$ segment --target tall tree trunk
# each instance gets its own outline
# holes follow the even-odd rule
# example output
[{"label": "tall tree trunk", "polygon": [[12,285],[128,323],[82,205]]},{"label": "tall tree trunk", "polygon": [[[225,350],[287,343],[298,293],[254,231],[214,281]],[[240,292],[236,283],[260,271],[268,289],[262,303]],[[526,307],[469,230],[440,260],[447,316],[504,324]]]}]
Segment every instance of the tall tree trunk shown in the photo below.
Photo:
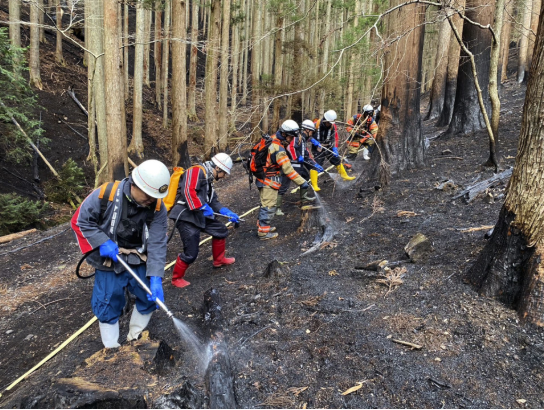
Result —
[{"label": "tall tree trunk", "polygon": [[173,0],[172,5],[172,103],[172,165],[187,168],[190,166],[190,159],[188,150],[187,135],[187,118],[186,83],[187,79],[186,74],[186,48],[187,32],[185,6],[185,0]]},{"label": "tall tree trunk", "polygon": [[532,0],[532,8],[531,19],[529,40],[527,56],[527,67],[531,67],[534,49],[536,42],[535,43],[536,38],[535,35],[537,31],[540,15],[541,4],[542,0]]},{"label": "tall tree trunk", "polygon": [[[467,134],[483,129],[485,125],[479,103],[478,94],[475,85],[475,80],[469,56],[462,50],[459,62],[459,69],[454,109],[448,132],[450,134]],[[490,48],[492,39],[491,32],[480,28],[472,24],[466,23],[463,28],[462,41],[469,51],[473,54],[481,90],[481,94],[487,112],[489,112],[489,93],[488,84],[485,80],[489,74],[490,64]],[[484,26],[492,24],[494,12],[494,0],[470,0],[467,2],[466,17]]]},{"label": "tall tree trunk", "polygon": [[261,117],[260,100],[260,68],[261,46],[261,4],[258,2],[254,2],[253,5],[252,31],[251,42],[252,46],[251,63],[251,76],[252,80],[251,101],[251,117],[252,139],[253,141],[257,141],[260,137],[260,121]]},{"label": "tall tree trunk", "polygon": [[[344,120],[347,121],[352,114],[357,108],[357,104],[353,102],[353,98],[355,94],[355,75],[356,77],[355,69],[357,61],[358,54],[355,48],[350,51],[351,54],[349,58],[350,59],[348,73],[348,83],[346,91]],[[355,3],[353,26],[354,34],[356,31],[358,26],[359,18],[358,18],[361,9],[359,0],[356,0]]]},{"label": "tall tree trunk", "polygon": [[491,134],[489,134],[489,140],[490,154],[486,164],[488,166],[494,166],[496,173],[498,169],[497,146],[499,139],[500,102],[498,88],[498,82],[499,78],[498,71],[499,57],[501,45],[501,37],[503,22],[505,0],[497,0],[496,4],[494,22],[494,29],[495,35],[493,39],[490,58],[489,85],[489,94],[491,102]]},{"label": "tall tree trunk", "polygon": [[[240,61],[240,24],[238,16],[234,16],[236,17],[232,30],[232,76],[231,89],[230,118],[231,118],[229,126],[230,130],[235,130],[235,123],[237,103],[238,85],[238,73]],[[233,0],[233,9],[238,10],[238,14],[240,14],[239,8],[240,6],[240,0]]]},{"label": "tall tree trunk", "polygon": [[[270,133],[269,126],[269,107],[267,100],[269,95],[270,77],[272,68],[270,62],[270,42],[271,36],[266,36],[261,38],[260,77],[260,84],[262,88],[260,95],[262,111],[262,125],[261,125],[263,132]],[[268,14],[266,6],[262,11],[261,16],[261,26],[263,29],[263,33],[269,33],[271,19]]]},{"label": "tall tree trunk", "polygon": [[[280,93],[282,83],[283,65],[282,40],[282,31],[284,19],[283,12],[280,2],[279,7],[275,12],[276,16],[276,29],[274,41],[275,43],[274,50],[274,86],[276,95]],[[276,97],[273,104],[273,112],[272,129],[278,129],[280,125],[280,119],[281,99]]]},{"label": "tall tree trunk", "polygon": [[21,47],[21,31],[20,27],[21,13],[21,0],[9,0],[9,35],[11,43],[14,47],[19,48]]},{"label": "tall tree trunk", "polygon": [[446,84],[446,80],[448,65],[448,51],[450,43],[450,39],[452,35],[450,26],[448,21],[445,17],[440,24],[435,63],[435,74],[432,82],[432,86],[430,95],[429,110],[424,120],[430,120],[438,118],[440,116],[444,103]]},{"label": "tall tree trunk", "polygon": [[38,12],[39,32],[39,39],[40,43],[46,43],[45,33],[44,26],[44,8],[45,4],[44,0],[35,0],[33,1],[37,1],[38,8]]},{"label": "tall tree trunk", "polygon": [[188,98],[188,117],[190,121],[198,121],[198,117],[196,111],[196,88],[197,74],[198,52],[199,17],[199,0],[192,0],[191,42],[190,47],[190,62],[189,75]]},{"label": "tall tree trunk", "polygon": [[219,150],[223,152],[226,150],[228,142],[228,108],[227,110],[228,96],[229,68],[229,45],[230,23],[230,12],[231,4],[230,0],[223,0],[222,8],[221,43],[221,49],[219,101],[219,137],[218,144]]},{"label": "tall tree trunk", "polygon": [[244,63],[242,66],[243,70],[241,74],[242,90],[242,96],[241,103],[244,108],[247,104],[248,86],[248,77],[249,55],[249,45],[251,44],[250,37],[251,39],[250,30],[251,15],[250,13],[252,1],[250,0],[246,0],[246,6],[244,36],[245,36],[244,45]]},{"label": "tall tree trunk", "polygon": [[[304,49],[303,36],[303,27],[302,22],[298,22],[294,28],[294,40],[292,49],[293,53],[293,66],[292,70],[293,74],[290,90],[293,91],[297,91],[302,88],[303,84],[302,68],[302,62]],[[301,123],[303,119],[302,108],[302,95],[300,92],[296,92],[292,97],[292,113],[290,118],[299,123]],[[300,1],[300,8],[299,13],[301,14],[305,13],[303,8],[304,3]]]},{"label": "tall tree trunk", "polygon": [[162,62],[163,66],[161,71],[162,73],[163,101],[163,127],[164,129],[168,128],[168,105],[169,97],[168,99],[169,81],[169,56],[171,32],[170,33],[171,21],[171,0],[165,0],[164,23],[164,33],[162,49]]},{"label": "tall tree trunk", "polygon": [[118,3],[114,0],[104,0],[104,17],[103,22],[104,26],[104,59],[106,108],[106,118],[108,141],[108,179],[111,181],[124,179],[128,173],[126,127],[124,121],[122,109],[124,98],[124,93],[121,68],[122,68],[119,41]]},{"label": "tall tree trunk", "polygon": [[[56,25],[57,30],[56,35],[56,40],[55,61],[59,64],[65,67],[65,62],[63,56],[62,40],[63,36],[62,31],[61,33],[62,27],[62,10],[60,0],[55,0]],[[87,8],[87,4],[85,4],[86,10]]]},{"label": "tall tree trunk", "polygon": [[205,152],[205,157],[208,159],[216,153],[218,148],[217,144],[218,140],[217,133],[218,133],[217,120],[218,111],[217,106],[217,73],[220,30],[221,0],[213,0],[211,4],[210,17],[208,29],[208,37],[206,58],[205,97],[205,142],[204,146]]},{"label": "tall tree trunk", "polygon": [[[451,34],[449,42],[447,70],[443,108],[436,124],[437,127],[441,127],[449,125],[452,119],[455,102],[457,86],[457,82],[459,67],[459,60],[461,47],[455,36]],[[451,19],[458,33],[462,36],[463,34],[463,21],[459,15],[456,14],[451,17]],[[465,0],[461,0],[458,4],[458,9],[463,11],[465,3]]]},{"label": "tall tree trunk", "polygon": [[[404,170],[424,165],[425,155],[424,140],[421,127],[420,103],[422,52],[424,41],[424,32],[425,6],[417,5],[409,5],[400,8],[390,14],[387,19],[387,34],[390,39],[401,35],[398,41],[392,44],[386,52],[385,61],[384,85],[382,91],[380,128],[377,140],[382,161],[386,162],[389,166],[378,165],[380,155],[372,155],[373,162],[378,171],[378,175],[382,184],[387,184],[390,176]],[[396,0],[395,4],[400,4],[400,0]],[[410,54],[405,52],[411,50]]]},{"label": "tall tree trunk", "polygon": [[143,108],[142,104],[143,96],[144,64],[145,57],[144,56],[145,48],[144,44],[145,38],[145,30],[146,26],[145,22],[147,11],[144,7],[143,0],[139,0],[136,6],[136,29],[134,63],[133,90],[133,128],[132,139],[128,148],[128,152],[135,155],[142,160],[144,150],[142,136],[142,130]]},{"label": "tall tree trunk", "polygon": [[155,100],[157,108],[160,109],[162,105],[161,104],[162,89],[161,85],[162,49],[161,51],[162,39],[162,17],[161,4],[157,2],[154,7],[155,8],[154,17],[154,45],[153,49],[155,72]]},{"label": "tall tree trunk", "polygon": [[506,8],[506,14],[504,17],[503,25],[503,29],[501,35],[501,41],[500,72],[500,79],[501,83],[507,80],[508,73],[507,70],[509,58],[510,39],[511,35],[512,20],[512,16],[514,1],[508,1]]},{"label": "tall tree trunk", "polygon": [[124,76],[124,82],[125,86],[124,89],[125,101],[128,101],[129,97],[129,63],[128,65],[129,57],[129,7],[128,1],[124,3],[123,28],[123,59],[125,63],[123,72]]},{"label": "tall tree trunk", "polygon": [[144,12],[145,17],[144,22],[145,26],[144,31],[144,41],[143,39],[144,47],[144,52],[143,54],[144,58],[143,62],[144,74],[144,82],[147,87],[151,87],[150,80],[150,54],[151,46],[150,48],[151,37],[151,33],[152,13],[151,9],[145,9]]},{"label": "tall tree trunk", "polygon": [[30,83],[35,87],[41,90],[43,89],[40,72],[40,56],[39,21],[39,11],[38,6],[33,0],[30,4],[30,55],[29,59],[30,77]]},{"label": "tall tree trunk", "polygon": [[[326,5],[327,9],[326,14],[326,19],[324,23],[324,29],[323,33],[326,37],[324,41],[323,49],[323,53],[321,74],[324,76],[328,72],[329,48],[331,34],[329,33],[330,29],[331,20],[332,2],[327,0]],[[325,111],[325,98],[326,92],[325,88],[321,88],[318,111],[319,116],[322,117]]]},{"label": "tall tree trunk", "polygon": [[[108,160],[108,140],[106,112],[104,65],[104,52],[103,19],[103,0],[86,0],[86,4],[89,8],[89,14],[87,14],[88,37],[87,41],[89,52],[90,50],[88,69],[88,78],[93,81],[89,86],[89,95],[88,100],[94,102],[100,162],[100,169],[107,166]],[[109,174],[107,168],[98,177],[97,183],[105,182],[108,178]],[[89,133],[95,126],[94,120],[89,115],[88,122]]]},{"label": "tall tree trunk", "polygon": [[530,77],[527,88],[517,157],[505,201],[492,235],[488,242],[467,274],[468,279],[476,286],[481,294],[498,299],[509,306],[517,310],[522,320],[544,327],[544,277],[542,273],[544,254],[544,202],[541,197],[544,187],[544,163],[540,160],[544,149],[544,101],[541,97],[544,92],[544,20],[540,20],[538,28]]},{"label": "tall tree trunk", "polygon": [[522,13],[523,18],[522,22],[520,44],[519,49],[518,64],[517,81],[521,83],[526,80],[527,63],[527,59],[529,40],[529,33],[531,21],[532,1],[534,0],[524,0],[523,4]]}]

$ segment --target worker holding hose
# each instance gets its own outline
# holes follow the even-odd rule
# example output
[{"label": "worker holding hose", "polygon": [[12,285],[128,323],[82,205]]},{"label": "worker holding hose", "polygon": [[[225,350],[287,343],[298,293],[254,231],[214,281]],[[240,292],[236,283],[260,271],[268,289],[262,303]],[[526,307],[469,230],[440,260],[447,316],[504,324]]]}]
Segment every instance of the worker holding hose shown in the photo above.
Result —
[{"label": "worker holding hose", "polygon": [[[93,312],[98,318],[102,342],[106,348],[119,348],[119,318],[125,305],[125,287],[137,297],[129,324],[128,341],[137,339],[150,320],[152,314],[157,308],[155,300],[164,301],[162,282],[166,260],[167,244],[167,211],[161,200],[167,195],[170,175],[166,166],[158,160],[148,160],[136,167],[129,178],[106,184],[92,192],[83,202],[72,217],[71,224],[82,252],[88,254],[87,261],[95,270],[95,280],[91,303]],[[119,261],[121,258],[151,290],[151,296],[145,291]]]},{"label": "worker holding hose", "polygon": [[[315,137],[310,139],[312,146],[312,153],[315,160],[322,167],[326,158],[332,165],[336,166],[338,172],[343,179],[348,181],[356,178],[347,175],[338,151],[338,134],[337,127],[335,123],[338,114],[333,110],[329,110],[324,113],[323,118],[315,122],[315,129],[316,127]],[[315,191],[319,191],[318,182],[318,174],[315,170],[310,172],[311,180],[312,185]]]},{"label": "worker holding hose", "polygon": [[215,217],[214,212],[226,217],[232,222],[237,224],[240,220],[238,215],[222,205],[219,201],[212,182],[223,178],[230,173],[233,163],[229,155],[225,153],[217,153],[211,160],[187,169],[180,179],[176,197],[176,202],[169,214],[169,218],[175,220],[175,225],[179,232],[184,247],[183,252],[178,255],[172,276],[172,285],[182,288],[191,284],[184,277],[187,269],[197,258],[199,252],[200,232],[205,232],[212,236],[213,267],[216,268],[235,263],[235,258],[225,257],[226,239],[229,233],[226,225]]}]

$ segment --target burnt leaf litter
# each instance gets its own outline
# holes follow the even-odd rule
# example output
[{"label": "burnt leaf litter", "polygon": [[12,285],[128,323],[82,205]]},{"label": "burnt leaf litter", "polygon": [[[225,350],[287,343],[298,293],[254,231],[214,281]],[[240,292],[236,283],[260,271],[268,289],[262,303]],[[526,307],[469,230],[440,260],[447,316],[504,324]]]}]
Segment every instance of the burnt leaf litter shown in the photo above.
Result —
[{"label": "burnt leaf litter", "polygon": [[[268,242],[257,241],[254,212],[227,238],[227,254],[236,258],[234,266],[212,269],[210,243],[201,246],[199,258],[186,272],[191,285],[181,290],[170,285],[171,269],[166,272],[165,301],[170,310],[205,339],[206,334],[203,312],[204,293],[213,287],[219,293],[223,323],[220,333],[230,359],[237,405],[248,408],[544,408],[543,373],[544,335],[542,329],[521,325],[515,313],[494,300],[479,296],[462,277],[484,246],[487,229],[495,224],[504,198],[505,183],[494,186],[467,204],[463,198],[451,199],[477,179],[484,180],[493,176],[492,170],[480,166],[488,157],[485,131],[471,135],[433,139],[426,154],[428,166],[394,176],[389,188],[376,190],[368,179],[368,163],[361,158],[352,164],[357,180],[350,183],[336,183],[327,176],[320,177],[320,195],[328,226],[333,227],[336,235],[310,254],[300,255],[312,247],[316,231],[299,229],[301,212],[297,205],[298,193],[285,196],[284,216],[273,219],[280,237]],[[97,359],[113,363],[113,357],[102,352],[98,326],[94,324],[50,360],[0,399],[0,406],[33,408],[62,406],[109,407],[201,408],[209,406],[204,370],[199,366],[194,353],[182,343],[172,323],[162,312],[156,312],[148,329],[151,340],[164,342],[168,365],[159,373],[139,346],[122,346],[137,368],[96,364]],[[92,318],[90,305],[93,280],[78,280],[73,272],[80,257],[73,234],[66,224],[0,246],[2,308],[0,312],[0,389],[4,389],[40,361]],[[525,89],[510,81],[503,86],[503,109],[499,149],[502,170],[514,164]],[[220,200],[239,215],[259,204],[257,189],[248,190],[246,173],[238,164],[229,178],[216,184]],[[426,236],[432,249],[420,262],[409,262],[404,248],[417,233]],[[90,375],[92,366],[97,366],[103,376],[93,376],[94,389],[100,383],[100,394],[80,395],[84,375]],[[168,261],[173,261],[182,247],[178,235],[169,244]],[[73,138],[69,149],[83,157],[85,141]],[[429,121],[423,124],[424,135],[431,138],[442,132]],[[129,312],[120,319],[122,341],[128,331]],[[14,252],[7,252],[57,233],[57,237]],[[81,120],[81,114],[65,101],[66,113]],[[154,144],[149,157],[162,155],[159,144]],[[66,384],[77,381],[80,387],[69,389]]]}]

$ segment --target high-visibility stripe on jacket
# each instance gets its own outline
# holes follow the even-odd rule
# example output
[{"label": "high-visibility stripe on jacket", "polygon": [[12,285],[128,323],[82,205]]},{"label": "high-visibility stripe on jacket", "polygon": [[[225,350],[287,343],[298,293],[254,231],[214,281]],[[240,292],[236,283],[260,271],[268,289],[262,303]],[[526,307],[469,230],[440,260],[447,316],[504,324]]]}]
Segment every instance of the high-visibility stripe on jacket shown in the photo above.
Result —
[{"label": "high-visibility stripe on jacket", "polygon": [[336,124],[332,124],[331,128],[326,128],[321,126],[323,120],[314,121],[316,128],[315,136],[313,137],[323,145],[330,147],[338,147],[338,142],[339,138]]},{"label": "high-visibility stripe on jacket", "polygon": [[274,189],[278,189],[281,185],[280,181],[275,180],[281,171],[298,185],[302,185],[305,181],[292,167],[290,159],[280,142],[274,135],[273,140],[268,149],[267,161],[265,167],[266,173],[266,177],[264,180],[260,179],[256,179],[261,183]]}]

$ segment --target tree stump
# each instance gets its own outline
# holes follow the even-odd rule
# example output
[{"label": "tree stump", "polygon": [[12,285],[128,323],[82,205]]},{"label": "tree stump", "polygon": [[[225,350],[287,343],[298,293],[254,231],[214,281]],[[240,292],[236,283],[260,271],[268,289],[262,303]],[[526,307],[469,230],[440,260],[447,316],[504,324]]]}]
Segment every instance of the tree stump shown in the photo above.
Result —
[{"label": "tree stump", "polygon": [[404,249],[406,253],[414,263],[426,261],[430,255],[434,250],[430,242],[426,236],[418,232],[409,242]]},{"label": "tree stump", "polygon": [[309,232],[315,229],[322,229],[325,224],[322,216],[321,207],[317,206],[309,205],[301,207],[301,221],[298,229],[298,233]]},{"label": "tree stump", "polygon": [[205,379],[210,400],[209,407],[216,409],[225,409],[236,408],[237,404],[234,389],[234,380],[227,345],[224,341],[223,330],[224,324],[221,305],[221,301],[218,290],[212,288],[204,293],[204,320],[210,334],[210,338],[212,342],[212,357],[207,368]]},{"label": "tree stump", "polygon": [[290,272],[287,268],[283,268],[278,260],[274,259],[273,261],[269,263],[263,273],[263,277],[268,279],[273,278],[278,280],[288,278],[290,274]]}]

